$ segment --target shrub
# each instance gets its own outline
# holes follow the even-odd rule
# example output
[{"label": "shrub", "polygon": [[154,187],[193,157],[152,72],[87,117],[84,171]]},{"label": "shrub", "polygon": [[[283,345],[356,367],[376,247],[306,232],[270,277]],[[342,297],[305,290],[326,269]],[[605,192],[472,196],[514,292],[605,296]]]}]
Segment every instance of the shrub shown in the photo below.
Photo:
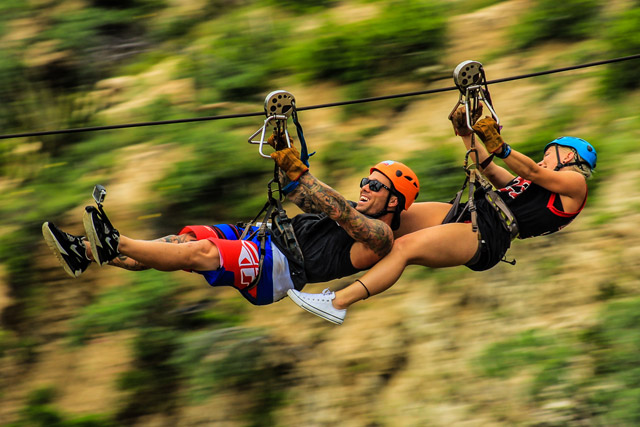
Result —
[{"label": "shrub", "polygon": [[228,328],[215,331],[205,331],[183,337],[179,346],[172,359],[172,365],[185,376],[190,398],[196,402],[206,398],[217,392],[235,391],[246,397],[242,403],[246,410],[241,416],[247,421],[247,425],[264,426],[274,425],[273,411],[283,402],[287,385],[287,374],[292,369],[291,361],[279,344],[258,331],[235,328]]},{"label": "shrub", "polygon": [[168,312],[175,308],[175,302],[172,297],[176,291],[176,283],[170,280],[166,274],[153,271],[137,273],[135,281],[124,286],[110,289],[99,295],[96,301],[83,309],[80,315],[74,320],[71,335],[75,343],[82,343],[96,334],[153,325],[160,325],[170,323],[171,319],[167,317]]},{"label": "shrub", "polygon": [[[255,97],[267,92],[272,74],[282,71],[282,66],[274,56],[288,37],[288,29],[280,24],[247,26],[248,17],[232,16],[219,23],[216,37],[203,48],[192,50],[183,64],[180,77],[191,77],[195,79],[197,89],[205,90],[210,87],[214,87],[221,99],[230,100]],[[206,99],[205,102],[210,102],[218,99]]]},{"label": "shrub", "polygon": [[[53,15],[51,26],[37,36],[36,41],[56,40],[55,50],[64,53],[66,57],[62,60],[53,62],[38,68],[39,78],[47,81],[56,87],[60,87],[66,90],[75,90],[94,83],[98,79],[105,77],[126,59],[144,51],[148,42],[145,40],[148,30],[147,25],[148,19],[143,19],[147,14],[160,8],[164,3],[160,1],[151,0],[147,1],[126,1],[114,6],[112,2],[96,2],[107,3],[113,7],[87,7],[72,11],[66,11]],[[128,2],[131,6],[124,6]]]},{"label": "shrub", "polygon": [[156,187],[167,203],[165,210],[174,226],[176,222],[192,223],[197,220],[212,222],[235,222],[242,219],[250,219],[257,213],[266,200],[266,184],[272,176],[273,163],[258,156],[256,147],[247,143],[247,135],[240,136],[232,133],[212,130],[212,124],[204,126],[194,126],[176,136],[175,140],[193,147],[193,152],[189,159],[176,163],[172,171]]},{"label": "shrub", "polygon": [[637,327],[640,317],[640,298],[609,303],[601,314],[597,325],[589,329],[584,335],[584,341],[591,346],[590,353],[594,360],[595,369],[593,377],[583,387],[581,391],[586,394],[587,410],[598,416],[597,421],[605,425],[637,425],[640,421],[640,352],[640,332]]},{"label": "shrub", "polygon": [[[321,179],[329,185],[335,185],[342,179],[355,173],[360,173],[363,177],[369,175],[369,168],[378,162],[384,160],[381,156],[383,151],[379,148],[368,145],[366,141],[351,141],[348,143],[339,140],[333,142],[326,146],[318,156],[320,161],[328,167]],[[311,157],[311,162],[315,162],[315,157]],[[357,183],[353,181],[353,186]]]},{"label": "shrub", "polygon": [[311,40],[301,42],[287,51],[292,68],[300,73],[302,78],[314,80],[333,79],[343,83],[355,82],[378,77],[383,77],[410,72],[418,68],[436,64],[444,43],[445,21],[442,9],[439,4],[417,0],[394,1],[386,5],[377,17],[367,21],[339,26],[332,22],[328,22],[318,30],[314,30]]},{"label": "shrub", "polygon": [[143,415],[161,412],[169,413],[176,405],[176,394],[179,388],[180,376],[174,366],[169,362],[178,345],[178,332],[167,328],[157,327],[142,328],[133,343],[133,350],[135,358],[134,368],[122,374],[118,380],[118,385],[121,390],[128,391],[128,396],[116,417],[121,423],[130,424],[132,420]]},{"label": "shrub", "polygon": [[465,178],[465,172],[463,167],[464,161],[464,153],[454,146],[442,144],[434,148],[422,150],[414,155],[410,156],[411,161],[407,161],[407,165],[411,167],[418,177],[420,182],[420,188],[419,201],[438,201],[447,202],[453,198],[458,190],[460,190]]},{"label": "shrub", "polygon": [[513,38],[516,47],[521,48],[530,47],[548,40],[573,41],[588,38],[596,29],[593,24],[602,4],[597,0],[568,0],[564,1],[548,0],[535,0],[533,7],[522,16],[519,21],[513,28]]},{"label": "shrub", "polygon": [[93,7],[121,9],[134,9],[136,13],[140,14],[151,13],[163,8],[167,6],[167,0],[89,0]]},{"label": "shrub", "polygon": [[491,377],[508,378],[517,370],[527,367],[531,367],[535,373],[530,388],[531,396],[537,399],[545,388],[566,382],[565,375],[570,365],[570,359],[578,353],[573,347],[569,346],[562,340],[553,336],[534,330],[528,330],[514,337],[490,345],[476,361],[484,374]]},{"label": "shrub", "polygon": [[[623,13],[608,25],[605,35],[605,39],[607,40],[611,57],[620,57],[640,53],[640,35],[637,30],[640,25],[640,7],[636,7]],[[619,94],[627,89],[634,89],[640,87],[637,70],[638,66],[638,60],[617,63],[608,65],[606,69],[603,81],[608,94]]]},{"label": "shrub", "polygon": [[7,425],[16,427],[27,426],[44,426],[67,427],[115,427],[116,424],[107,417],[102,415],[87,415],[74,418],[70,418],[65,414],[54,407],[53,402],[56,396],[56,390],[51,387],[42,387],[31,392],[27,398],[27,404],[20,412],[20,417],[18,421]]},{"label": "shrub", "polygon": [[264,3],[280,8],[281,7],[296,13],[301,14],[317,12],[321,11],[338,3],[338,0],[263,0]]}]

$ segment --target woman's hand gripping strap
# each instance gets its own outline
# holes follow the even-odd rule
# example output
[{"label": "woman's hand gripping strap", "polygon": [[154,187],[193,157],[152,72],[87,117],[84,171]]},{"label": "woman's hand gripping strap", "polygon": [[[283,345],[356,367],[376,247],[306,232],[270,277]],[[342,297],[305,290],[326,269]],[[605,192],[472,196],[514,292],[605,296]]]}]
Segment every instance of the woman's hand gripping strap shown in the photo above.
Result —
[{"label": "woman's hand gripping strap", "polygon": [[484,144],[489,152],[494,154],[500,158],[506,158],[511,152],[510,148],[503,140],[499,132],[500,128],[496,121],[491,117],[487,116],[473,125],[473,131],[477,134]]}]

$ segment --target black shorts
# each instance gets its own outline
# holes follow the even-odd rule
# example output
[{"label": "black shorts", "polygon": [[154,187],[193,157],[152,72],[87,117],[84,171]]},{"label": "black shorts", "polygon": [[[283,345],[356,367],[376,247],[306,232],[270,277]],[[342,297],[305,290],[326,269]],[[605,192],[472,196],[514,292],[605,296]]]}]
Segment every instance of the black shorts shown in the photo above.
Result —
[{"label": "black shorts", "polygon": [[[465,266],[475,271],[482,271],[490,269],[503,259],[507,251],[510,247],[511,241],[510,233],[504,227],[499,216],[484,198],[475,198],[478,227],[481,237],[478,249],[474,256]],[[471,213],[467,210],[463,215],[459,222],[471,222]],[[459,207],[460,211],[465,208],[466,203],[461,203]]]}]

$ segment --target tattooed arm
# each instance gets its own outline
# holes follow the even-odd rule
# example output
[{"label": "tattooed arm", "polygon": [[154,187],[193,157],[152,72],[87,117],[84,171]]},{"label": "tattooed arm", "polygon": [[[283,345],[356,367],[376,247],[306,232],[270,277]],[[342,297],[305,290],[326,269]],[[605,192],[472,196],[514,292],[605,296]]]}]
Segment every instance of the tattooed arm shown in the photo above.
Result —
[{"label": "tattooed arm", "polygon": [[[116,258],[109,262],[110,265],[125,269],[131,271],[142,271],[151,268],[125,255],[119,254]],[[188,234],[174,235],[170,235],[154,240],[155,241],[178,244],[187,242],[197,240],[193,234],[187,233]]]},{"label": "tattooed arm", "polygon": [[351,251],[351,259],[354,266],[358,268],[367,268],[384,256],[390,251],[393,244],[393,234],[390,227],[382,221],[366,217],[351,206],[343,196],[333,189],[315,178],[309,173],[305,173],[298,180],[299,184],[297,189],[292,193],[302,205],[295,203],[302,208],[310,208],[317,212],[322,212],[340,224],[356,242]]}]

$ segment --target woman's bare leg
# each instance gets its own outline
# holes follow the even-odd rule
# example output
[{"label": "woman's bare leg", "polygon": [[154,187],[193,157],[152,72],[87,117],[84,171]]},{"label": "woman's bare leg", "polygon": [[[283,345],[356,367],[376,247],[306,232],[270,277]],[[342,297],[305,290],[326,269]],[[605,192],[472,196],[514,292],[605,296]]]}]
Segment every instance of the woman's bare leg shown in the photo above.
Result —
[{"label": "woman's bare leg", "polygon": [[404,235],[418,231],[422,229],[441,225],[444,219],[450,210],[452,205],[448,203],[430,202],[421,202],[412,204],[408,211],[402,211],[399,229],[394,231],[394,237],[398,238]]},{"label": "woman's bare leg", "polygon": [[388,289],[399,279],[407,265],[419,265],[436,268],[464,265],[474,256],[478,247],[478,235],[472,231],[471,224],[457,223],[436,226],[420,230],[397,239],[391,252],[375,265],[360,279],[364,286],[357,281],[345,288],[336,292],[336,297],[333,301],[334,307],[338,309],[348,308],[351,304],[367,297],[366,287],[371,295],[376,295]]}]

